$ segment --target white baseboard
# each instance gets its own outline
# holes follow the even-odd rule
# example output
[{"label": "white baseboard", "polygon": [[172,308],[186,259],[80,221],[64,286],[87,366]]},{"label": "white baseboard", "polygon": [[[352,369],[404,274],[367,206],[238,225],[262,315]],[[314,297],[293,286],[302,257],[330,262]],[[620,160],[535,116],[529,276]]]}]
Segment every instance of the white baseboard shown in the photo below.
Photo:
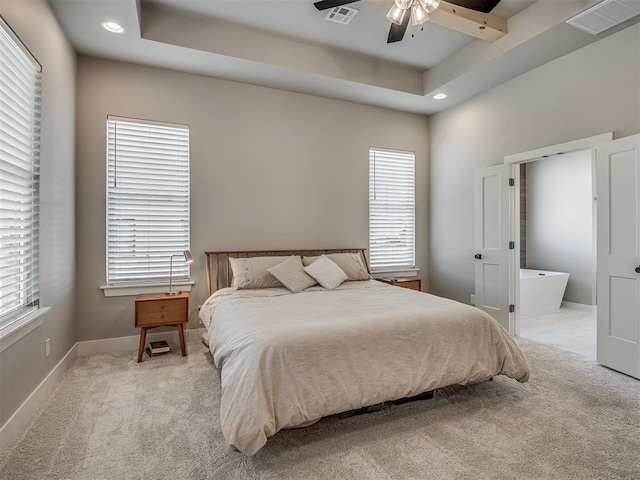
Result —
[{"label": "white baseboard", "polygon": [[186,340],[190,342],[202,342],[202,335],[206,332],[206,328],[202,327],[194,329],[189,329],[189,330],[185,332],[186,336]]},{"label": "white baseboard", "polygon": [[[79,356],[85,356],[95,354],[132,350],[137,351],[139,343],[139,336],[123,337],[76,342],[65,355],[34,390],[0,429],[0,452],[14,443],[14,442],[23,431],[39,408],[56,386],[73,361]],[[179,343],[177,331],[169,332],[151,333],[147,335],[148,341],[165,340],[175,349],[179,349]],[[190,342],[201,342],[201,336],[205,329],[199,328],[185,330],[185,341]]]},{"label": "white baseboard", "polygon": [[2,451],[13,443],[23,431],[33,416],[54,389],[78,354],[78,344],[76,343],[71,348],[27,398],[0,429],[0,451]]},{"label": "white baseboard", "polygon": [[579,310],[591,312],[596,310],[596,305],[589,305],[571,302],[566,301],[562,301],[561,307],[569,308]]},{"label": "white baseboard", "polygon": [[[140,335],[121,337],[84,341],[78,342],[78,356],[83,356],[132,350],[137,351],[139,344]],[[179,341],[177,331],[149,333],[147,333],[147,342],[164,340],[168,342],[172,348],[179,349]],[[187,342],[200,341],[201,335],[204,330],[203,328],[185,330],[185,339]]]}]

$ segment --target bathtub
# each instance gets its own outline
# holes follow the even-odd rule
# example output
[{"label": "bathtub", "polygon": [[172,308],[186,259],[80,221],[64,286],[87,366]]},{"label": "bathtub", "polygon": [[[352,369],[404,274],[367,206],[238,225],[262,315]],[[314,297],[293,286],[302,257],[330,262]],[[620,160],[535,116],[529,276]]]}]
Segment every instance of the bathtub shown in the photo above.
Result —
[{"label": "bathtub", "polygon": [[526,269],[520,269],[520,294],[519,311],[520,315],[526,315],[552,311],[559,309],[563,298],[569,277],[569,273]]}]

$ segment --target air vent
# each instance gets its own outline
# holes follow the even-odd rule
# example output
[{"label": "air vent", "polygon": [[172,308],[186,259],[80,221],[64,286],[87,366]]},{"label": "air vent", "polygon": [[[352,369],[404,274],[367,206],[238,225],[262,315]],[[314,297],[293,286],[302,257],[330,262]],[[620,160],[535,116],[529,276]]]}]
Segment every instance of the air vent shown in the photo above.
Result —
[{"label": "air vent", "polygon": [[345,25],[349,24],[353,19],[359,11],[359,10],[349,7],[343,6],[339,6],[330,10],[326,16],[325,20]]},{"label": "air vent", "polygon": [[601,33],[640,14],[640,0],[606,0],[568,20],[567,23],[571,25],[594,35]]}]

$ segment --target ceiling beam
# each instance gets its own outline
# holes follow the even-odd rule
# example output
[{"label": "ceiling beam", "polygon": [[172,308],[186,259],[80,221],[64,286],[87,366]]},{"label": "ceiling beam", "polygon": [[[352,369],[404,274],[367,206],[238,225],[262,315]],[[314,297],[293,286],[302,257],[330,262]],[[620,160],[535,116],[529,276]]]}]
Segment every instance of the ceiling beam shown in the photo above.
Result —
[{"label": "ceiling beam", "polygon": [[446,2],[443,0],[437,10],[430,14],[430,22],[474,37],[489,42],[493,42],[501,38],[507,34],[508,30],[506,20],[495,15],[480,12]]}]

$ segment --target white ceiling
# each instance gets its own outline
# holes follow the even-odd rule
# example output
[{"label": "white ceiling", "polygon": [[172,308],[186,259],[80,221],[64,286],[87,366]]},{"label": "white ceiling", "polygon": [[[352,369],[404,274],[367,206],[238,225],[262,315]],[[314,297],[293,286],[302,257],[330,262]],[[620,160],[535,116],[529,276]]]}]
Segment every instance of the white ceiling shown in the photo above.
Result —
[{"label": "white ceiling", "polygon": [[[359,12],[348,26],[324,20],[328,10],[318,11],[313,4],[313,0],[245,0],[223,1],[183,0],[153,0],[155,4],[204,16],[219,19],[320,45],[326,45],[373,57],[379,58],[425,69],[435,65],[471,41],[472,37],[429,23],[419,27],[409,26],[404,41],[393,44],[386,44],[390,23],[386,18],[387,7],[361,0],[348,5]],[[503,0],[511,3],[516,2],[524,8],[534,0]]]},{"label": "white ceiling", "polygon": [[[318,12],[311,0],[156,0],[140,2],[136,0],[48,0],[75,49],[82,54],[189,72],[237,81],[426,114],[443,110],[503,81],[605,36],[592,36],[565,24],[565,20],[594,4],[594,0],[503,0],[492,13],[508,19],[509,34],[492,44],[430,23],[408,30],[403,42],[386,44],[389,22],[385,19],[386,7],[365,1],[350,4],[360,12],[348,26],[325,21],[326,12]],[[123,35],[110,34],[99,27],[104,20],[114,20],[124,24],[126,31]],[[450,96],[444,101],[433,100],[433,94],[442,91]],[[619,28],[639,21],[635,19]]]}]

